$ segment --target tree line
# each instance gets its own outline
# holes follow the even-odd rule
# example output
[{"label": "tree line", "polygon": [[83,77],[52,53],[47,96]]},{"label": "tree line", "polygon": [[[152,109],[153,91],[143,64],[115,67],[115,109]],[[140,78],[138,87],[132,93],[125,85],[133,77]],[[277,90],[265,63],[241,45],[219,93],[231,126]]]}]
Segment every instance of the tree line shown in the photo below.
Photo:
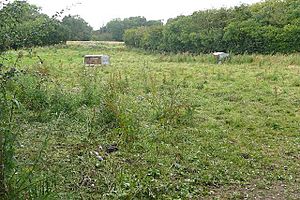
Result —
[{"label": "tree line", "polygon": [[123,41],[123,37],[126,30],[134,28],[142,27],[146,27],[162,25],[162,22],[159,20],[150,20],[148,21],[145,17],[139,16],[135,17],[131,17],[123,19],[114,19],[108,22],[105,26],[101,27],[98,31],[95,31],[93,40],[106,40]]},{"label": "tree line", "polygon": [[26,47],[50,45],[56,44],[70,40],[90,40],[92,35],[92,27],[88,25],[88,23],[78,16],[66,16],[61,20],[57,20],[64,11],[57,12],[54,16],[50,17],[47,15],[40,12],[40,8],[25,1],[15,1],[11,3],[2,3],[2,8],[0,11],[0,52],[9,49],[14,49]]},{"label": "tree line", "polygon": [[70,40],[108,40],[125,41],[126,45],[133,47],[141,48],[152,51],[171,52],[209,53],[213,51],[225,51],[237,53],[272,53],[281,52],[283,53],[300,52],[300,0],[267,0],[263,2],[250,5],[241,5],[233,8],[209,9],[211,10],[198,11],[189,16],[179,16],[173,19],[169,19],[164,26],[160,20],[148,20],[141,16],[122,19],[116,19],[112,20],[98,30],[94,31],[90,25],[83,19],[79,16],[74,16],[68,15],[59,20],[64,13],[63,10],[50,17],[45,14],[41,13],[40,8],[25,1],[15,1],[4,5],[2,9],[0,4],[0,52],[12,48],[14,49],[26,47],[50,45],[61,43]]},{"label": "tree line", "polygon": [[209,53],[213,51],[225,51],[237,53],[274,53],[279,52],[283,53],[300,52],[300,0],[266,0],[266,1],[250,5],[242,5],[231,8],[212,9],[203,11],[196,12],[189,16],[179,16],[174,19],[169,19],[166,25],[159,25],[147,27],[140,27],[133,29],[126,30],[124,36],[124,41],[128,46],[140,48],[153,51],[172,52]]},{"label": "tree line", "polygon": [[54,16],[50,17],[48,15],[41,13],[40,8],[25,1],[15,1],[11,3],[3,3],[3,0],[0,4],[0,52],[9,49],[15,49],[27,47],[51,45],[55,44],[62,43],[68,40],[78,41],[97,40],[109,40],[122,41],[125,30],[132,28],[152,26],[155,25],[162,25],[161,20],[152,20],[148,21],[146,18],[138,16],[139,17],[133,17],[122,19],[116,19],[112,20],[98,30],[94,31],[92,27],[83,19],[77,15],[74,16],[68,15],[62,18],[61,16],[64,15],[64,10],[57,12]]}]

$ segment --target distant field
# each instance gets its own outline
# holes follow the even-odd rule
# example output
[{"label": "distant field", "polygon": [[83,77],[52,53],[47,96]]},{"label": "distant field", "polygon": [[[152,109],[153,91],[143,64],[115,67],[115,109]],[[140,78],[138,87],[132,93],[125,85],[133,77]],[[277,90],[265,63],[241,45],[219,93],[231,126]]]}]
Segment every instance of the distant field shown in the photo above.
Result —
[{"label": "distant field", "polygon": [[[15,131],[20,134],[16,160],[26,171],[32,169],[33,160],[38,157],[41,147],[45,145],[32,177],[49,177],[52,199],[299,199],[300,195],[300,54],[267,56],[257,55],[233,56],[230,61],[218,66],[211,55],[192,56],[188,54],[157,54],[125,48],[122,43],[84,42],[67,42],[67,46],[59,46],[34,49],[31,54],[22,50],[22,57],[18,62],[19,67],[27,70],[28,74],[20,78],[20,91],[17,95],[21,106],[17,113]],[[106,67],[84,67],[82,61],[85,54],[108,54],[111,58],[111,65]],[[6,57],[13,61],[21,53],[9,52]],[[37,59],[36,54],[44,61]]]},{"label": "distant field", "polygon": [[83,45],[87,46],[94,45],[102,44],[115,45],[124,45],[124,42],[110,41],[67,41],[66,44],[69,45]]}]

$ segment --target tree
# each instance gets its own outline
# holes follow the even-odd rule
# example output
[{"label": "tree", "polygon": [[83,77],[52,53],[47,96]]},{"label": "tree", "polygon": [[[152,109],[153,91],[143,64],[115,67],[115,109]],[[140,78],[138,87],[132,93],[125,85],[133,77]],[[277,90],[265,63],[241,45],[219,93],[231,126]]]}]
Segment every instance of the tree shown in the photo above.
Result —
[{"label": "tree", "polygon": [[8,4],[0,10],[0,50],[5,50],[9,48],[18,49],[16,48],[29,47],[43,45],[47,45],[59,43],[65,40],[64,34],[64,30],[61,25],[59,21],[53,18],[49,18],[47,15],[40,13],[40,9],[34,5],[29,4],[25,1],[16,1]]},{"label": "tree", "polygon": [[62,25],[66,28],[68,37],[67,36],[68,40],[81,41],[86,41],[91,39],[92,35],[92,27],[83,19],[79,16],[78,15],[74,16],[68,15],[69,16],[65,16],[62,21]]},{"label": "tree", "polygon": [[126,18],[123,20],[119,19],[115,19],[107,23],[105,27],[100,28],[100,32],[105,33],[109,33],[112,35],[112,39],[118,41],[123,41],[123,37],[126,30],[134,28],[142,27],[147,26],[151,26],[162,25],[162,22],[159,20],[154,20],[146,21],[148,20],[144,17],[139,16],[135,17]]},{"label": "tree", "polygon": [[[179,52],[206,53],[214,51],[230,51],[236,53],[269,53],[282,52],[284,53],[300,51],[300,36],[299,32],[300,22],[300,0],[265,0],[267,1],[251,5],[243,5],[228,9],[223,8],[219,9],[214,9],[196,12],[189,16],[179,16],[173,19],[169,19],[166,25],[159,29],[159,32],[146,28],[140,28],[126,32],[125,37],[125,43],[131,46],[147,49],[165,51],[178,53]],[[150,38],[156,38],[157,43],[153,42]]]},{"label": "tree", "polygon": [[118,41],[122,41],[125,28],[123,21],[120,19],[115,19],[107,23],[107,26],[106,24],[105,28],[107,31],[107,32],[112,34],[112,39]]}]

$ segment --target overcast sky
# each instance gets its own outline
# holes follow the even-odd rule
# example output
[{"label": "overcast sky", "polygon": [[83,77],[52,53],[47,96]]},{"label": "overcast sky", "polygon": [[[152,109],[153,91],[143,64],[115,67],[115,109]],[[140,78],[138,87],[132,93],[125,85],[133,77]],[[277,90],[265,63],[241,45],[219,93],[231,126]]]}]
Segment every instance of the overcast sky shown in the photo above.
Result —
[{"label": "overcast sky", "polygon": [[67,14],[78,14],[88,22],[94,29],[98,29],[109,21],[116,18],[123,18],[135,16],[145,16],[148,20],[152,19],[159,20],[157,19],[166,20],[181,15],[186,15],[191,14],[195,11],[211,8],[228,7],[239,5],[243,3],[249,4],[261,1],[262,0],[28,0],[28,2],[37,5],[42,8],[43,12],[49,15],[53,15],[56,12],[69,7],[70,11],[64,13]]}]

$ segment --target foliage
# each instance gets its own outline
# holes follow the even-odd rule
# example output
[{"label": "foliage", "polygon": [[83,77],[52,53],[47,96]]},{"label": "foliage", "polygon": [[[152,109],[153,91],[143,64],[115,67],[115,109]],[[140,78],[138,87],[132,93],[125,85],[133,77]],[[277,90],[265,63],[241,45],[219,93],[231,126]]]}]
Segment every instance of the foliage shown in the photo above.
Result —
[{"label": "foliage", "polygon": [[143,17],[137,16],[139,17],[133,17],[122,19],[124,20],[119,19],[115,19],[107,23],[104,27],[100,28],[100,32],[103,33],[109,33],[112,35],[112,39],[118,41],[122,41],[125,30],[133,28],[148,26],[162,25],[161,24],[163,23],[159,20],[153,20],[147,21],[147,19]]},{"label": "foliage", "polygon": [[[215,51],[225,51],[237,53],[273,53],[280,52],[284,53],[299,52],[300,48],[299,22],[300,4],[298,0],[286,0],[282,1],[274,0],[267,1],[251,5],[243,5],[228,9],[216,9],[196,12],[189,16],[180,16],[174,19],[170,19],[164,27],[153,32],[153,28],[150,27],[127,30],[124,37],[125,43],[129,46],[165,52],[174,52],[209,53]],[[159,42],[151,38],[152,34],[154,38],[160,35]]]},{"label": "foliage", "polygon": [[106,32],[102,32],[99,30],[94,31],[92,32],[92,36],[91,40],[94,41],[113,41],[113,38],[111,33]]},{"label": "foliage", "polygon": [[87,22],[79,16],[78,15],[74,16],[68,15],[69,16],[65,16],[62,20],[62,25],[66,28],[67,34],[68,35],[67,40],[74,41],[86,41],[91,39],[92,35],[92,30],[93,30],[91,26],[89,26]]},{"label": "foliage", "polygon": [[[22,199],[25,195],[29,198],[45,198],[50,194],[50,190],[48,187],[51,183],[50,179],[46,178],[46,172],[44,173],[44,177],[32,175],[37,172],[36,168],[41,156],[47,140],[45,139],[38,154],[35,159],[27,159],[24,163],[20,164],[17,160],[17,154],[16,150],[19,145],[20,139],[20,127],[18,122],[21,118],[16,116],[22,116],[22,111],[27,110],[27,103],[36,108],[36,113],[41,113],[43,108],[41,106],[45,104],[43,97],[39,94],[43,94],[38,85],[42,82],[38,77],[27,74],[23,71],[21,71],[16,68],[18,63],[22,57],[20,53],[13,67],[6,67],[1,61],[0,76],[0,145],[0,195],[1,199]],[[28,98],[27,95],[30,90],[34,90],[34,98],[31,98],[32,102],[24,101],[21,96]],[[29,84],[32,79],[37,85],[29,85],[34,87],[28,90]],[[20,80],[26,77],[31,77],[25,82],[21,82]]]},{"label": "foliage", "polygon": [[66,40],[65,31],[64,27],[62,27],[59,21],[53,18],[49,18],[47,15],[40,13],[39,8],[24,1],[15,1],[4,6],[0,11],[0,19],[1,17],[0,26],[0,50],[2,51],[11,48],[15,49],[25,47],[39,46],[56,44]]},{"label": "foliage", "polygon": [[[64,35],[60,33],[61,27],[58,21],[40,13],[38,8],[23,1],[16,1],[12,3],[8,3],[8,1],[0,1],[1,8],[0,13],[1,20],[0,23],[0,81],[0,199],[31,199],[46,198],[50,193],[51,180],[46,177],[48,172],[43,172],[38,176],[33,175],[41,171],[36,170],[37,165],[40,160],[43,150],[46,145],[46,137],[34,159],[26,159],[21,165],[17,160],[17,148],[20,143],[20,135],[19,116],[22,116],[22,111],[26,110],[25,104],[21,96],[28,98],[26,93],[29,91],[26,88],[29,84],[31,80],[37,84],[41,84],[41,77],[33,75],[19,69],[19,63],[23,58],[23,52],[21,51],[16,58],[5,58],[6,50],[13,48],[30,47],[40,45],[49,45],[59,43]],[[34,91],[34,97],[32,102],[28,102],[32,107],[37,108],[35,113],[41,113],[43,108],[39,105],[45,105],[40,85],[30,85]],[[21,82],[26,77],[28,81]],[[42,62],[41,58],[37,56],[40,62]],[[32,59],[32,51],[29,51]]]}]

